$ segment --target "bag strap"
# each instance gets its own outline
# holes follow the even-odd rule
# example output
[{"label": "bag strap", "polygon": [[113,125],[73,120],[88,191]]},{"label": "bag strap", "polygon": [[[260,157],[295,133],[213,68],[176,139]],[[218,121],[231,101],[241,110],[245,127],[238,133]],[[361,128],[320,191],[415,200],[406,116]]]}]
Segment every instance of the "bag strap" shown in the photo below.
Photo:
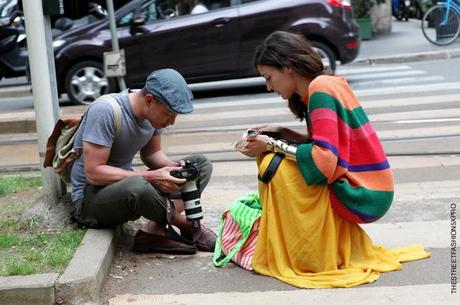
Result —
[{"label": "bag strap", "polygon": [[106,101],[110,103],[114,111],[115,120],[114,125],[115,123],[115,137],[119,136],[121,132],[121,108],[119,104],[115,98],[111,95],[110,94],[106,94],[101,97],[101,99]]},{"label": "bag strap", "polygon": [[271,160],[264,173],[262,176],[258,175],[258,179],[262,182],[266,184],[270,182],[277,170],[282,160],[283,160],[285,156],[283,153],[278,152],[277,151]]}]

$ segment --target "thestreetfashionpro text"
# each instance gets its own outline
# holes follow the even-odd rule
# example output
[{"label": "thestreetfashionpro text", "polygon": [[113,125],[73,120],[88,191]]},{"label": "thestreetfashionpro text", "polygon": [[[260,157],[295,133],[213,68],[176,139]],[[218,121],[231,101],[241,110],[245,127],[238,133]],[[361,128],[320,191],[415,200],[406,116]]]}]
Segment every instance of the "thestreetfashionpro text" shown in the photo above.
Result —
[{"label": "thestreetfashionpro text", "polygon": [[457,245],[456,238],[457,234],[456,225],[457,214],[456,209],[456,205],[457,204],[453,203],[450,206],[450,222],[451,226],[450,235],[451,263],[450,261],[451,269],[451,294],[457,293]]}]

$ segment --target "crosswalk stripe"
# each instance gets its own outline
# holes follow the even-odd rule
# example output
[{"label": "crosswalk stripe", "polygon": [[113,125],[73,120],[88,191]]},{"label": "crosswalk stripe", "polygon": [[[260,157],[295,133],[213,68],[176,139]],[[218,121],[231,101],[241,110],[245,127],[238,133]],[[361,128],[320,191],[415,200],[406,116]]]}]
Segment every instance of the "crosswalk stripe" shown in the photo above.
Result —
[{"label": "crosswalk stripe", "polygon": [[403,86],[395,86],[380,88],[367,89],[355,90],[355,94],[359,97],[375,96],[384,95],[391,95],[409,93],[421,93],[434,91],[455,90],[460,90],[460,82],[444,82],[442,83],[426,84],[422,84]]},{"label": "crosswalk stripe", "polygon": [[[246,86],[265,85],[265,80],[260,76],[256,76],[258,77],[253,77],[242,79],[227,80],[189,84],[189,87],[193,90],[197,91],[204,90],[224,88],[240,88]],[[338,75],[345,76],[366,73],[393,71],[409,70],[413,68],[406,66],[400,66],[380,67],[376,67],[356,68],[338,68],[336,74]]]},{"label": "crosswalk stripe", "polygon": [[456,117],[456,118],[460,117],[460,108],[447,108],[443,109],[427,110],[409,111],[395,112],[376,114],[370,115],[369,116],[370,121],[375,122],[389,121],[415,119],[422,119],[445,118]]},{"label": "crosswalk stripe", "polygon": [[[371,238],[374,244],[382,245],[389,248],[394,248],[414,244],[423,244],[423,246],[430,248],[448,248],[450,245],[450,230],[451,228],[449,220],[435,220],[433,221],[407,222],[397,223],[379,223],[379,222],[361,225],[363,228]],[[449,211],[449,207],[446,205],[446,215]]]},{"label": "crosswalk stripe", "polygon": [[[353,88],[356,84],[363,87],[365,86],[380,85],[398,85],[398,89],[399,88],[401,84],[422,83],[428,82],[441,81],[445,80],[446,79],[442,76],[429,76],[425,77],[413,77],[388,79],[378,80],[374,80],[361,82],[354,84],[351,85]],[[393,91],[398,93],[398,90]]]},{"label": "crosswalk stripe", "polygon": [[450,295],[450,284],[428,284],[426,285],[420,285],[376,287],[361,287],[358,289],[336,289],[332,290],[328,289],[302,289],[282,291],[225,292],[207,293],[179,294],[150,295],[144,294],[132,295],[134,294],[117,295],[109,301],[109,305],[171,305],[176,304],[199,305],[230,305],[239,304],[243,305],[248,304],[254,305],[271,304],[283,305],[302,304],[312,304],[335,305],[339,303],[343,304],[366,305],[370,304],[377,305],[402,304],[409,305],[432,304],[440,304],[441,295],[443,300],[441,304],[450,305],[458,304],[459,298],[457,294]]},{"label": "crosswalk stripe", "polygon": [[456,136],[460,136],[460,125],[453,125],[451,126],[443,126],[433,127],[415,128],[411,129],[406,127],[395,130],[386,130],[376,131],[381,141],[385,141],[402,139],[436,137]]},{"label": "crosswalk stripe", "polygon": [[397,79],[403,76],[409,76],[424,75],[428,73],[427,71],[421,70],[405,70],[407,71],[378,72],[374,72],[366,74],[362,74],[356,75],[346,76],[346,78],[349,82],[356,81],[372,79],[378,79],[388,77],[392,77],[390,78],[398,80]]},{"label": "crosswalk stripe", "polygon": [[362,67],[358,67],[348,68],[338,67],[336,71],[336,74],[340,76],[345,76],[357,74],[368,73],[382,72],[395,71],[408,70],[413,69],[409,66],[401,65],[402,66],[397,65],[399,66],[382,66]]},{"label": "crosswalk stripe", "polygon": [[[435,103],[442,103],[455,102],[460,103],[460,94],[447,94],[443,95],[428,95],[411,97],[384,99],[377,99],[365,101],[361,101],[362,106],[366,109],[378,108],[382,107],[403,106],[423,105]],[[285,108],[288,106],[280,97],[274,96],[273,97],[242,99],[234,101],[222,102],[210,102],[198,103],[194,105],[195,110],[215,109],[220,112],[219,108],[224,108],[228,107],[241,108],[241,106],[248,106],[261,105],[265,106],[264,111],[268,107],[272,108],[273,107]],[[199,115],[200,113],[195,112],[191,114],[184,117],[186,118],[192,116]],[[355,90],[359,93],[361,90]]]}]

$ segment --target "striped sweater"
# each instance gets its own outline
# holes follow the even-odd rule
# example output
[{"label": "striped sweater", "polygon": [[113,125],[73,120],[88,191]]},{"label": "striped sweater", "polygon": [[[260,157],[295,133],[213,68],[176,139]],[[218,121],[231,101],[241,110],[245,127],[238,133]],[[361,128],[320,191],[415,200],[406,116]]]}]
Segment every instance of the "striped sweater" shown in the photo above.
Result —
[{"label": "striped sweater", "polygon": [[296,156],[300,170],[308,185],[328,185],[332,207],[338,215],[352,222],[363,223],[373,222],[383,216],[389,208],[393,199],[394,190],[392,173],[384,151],[376,133],[368,118],[345,79],[340,77],[322,75],[314,79],[308,87],[308,97],[303,98],[307,106],[307,123],[313,142],[299,145]]}]

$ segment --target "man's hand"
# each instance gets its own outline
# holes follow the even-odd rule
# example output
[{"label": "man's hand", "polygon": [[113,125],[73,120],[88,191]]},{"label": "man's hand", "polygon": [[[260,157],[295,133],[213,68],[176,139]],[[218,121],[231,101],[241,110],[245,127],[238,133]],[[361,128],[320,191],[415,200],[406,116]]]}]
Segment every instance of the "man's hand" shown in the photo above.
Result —
[{"label": "man's hand", "polygon": [[177,161],[177,166],[182,167],[184,167],[186,163],[186,161],[181,159],[182,160]]},{"label": "man's hand", "polygon": [[159,169],[145,172],[145,179],[153,185],[157,189],[164,193],[169,193],[178,192],[181,190],[181,186],[186,182],[186,179],[182,179],[176,178],[170,175],[170,171],[181,169],[181,167],[164,167]]}]

